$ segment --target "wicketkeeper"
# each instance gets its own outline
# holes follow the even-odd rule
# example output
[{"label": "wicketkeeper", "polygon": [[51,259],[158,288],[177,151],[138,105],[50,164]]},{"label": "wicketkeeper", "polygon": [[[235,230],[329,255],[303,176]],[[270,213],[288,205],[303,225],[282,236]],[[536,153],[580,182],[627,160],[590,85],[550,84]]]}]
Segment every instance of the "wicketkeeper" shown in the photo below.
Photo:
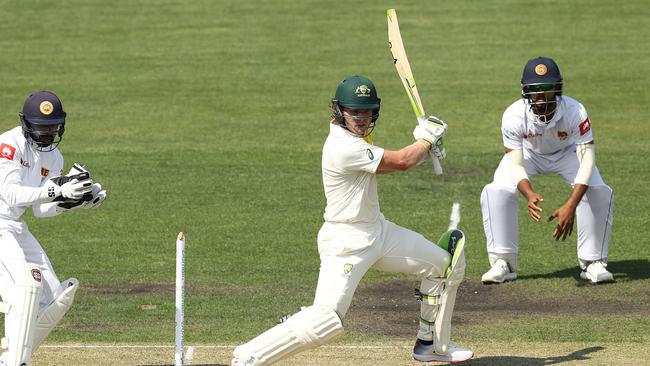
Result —
[{"label": "wicketkeeper", "polygon": [[64,163],[63,158],[57,147],[63,136],[66,116],[59,98],[51,92],[43,91],[31,94],[25,101],[20,117],[21,125],[0,135],[0,297],[0,312],[4,313],[5,336],[1,343],[0,366],[31,366],[31,356],[72,305],[78,282],[74,277],[60,283],[46,254],[21,217],[29,206],[36,217],[49,217],[80,208],[96,208],[105,200],[106,193],[98,183],[94,183],[83,166],[75,164],[68,175],[61,176]]},{"label": "wicketkeeper", "polygon": [[562,94],[563,80],[557,65],[551,58],[539,57],[528,61],[524,68],[521,84],[522,97],[507,108],[502,117],[502,131],[505,153],[495,173],[493,182],[484,187],[480,198],[490,269],[482,277],[483,283],[499,283],[516,279],[519,247],[518,226],[518,190],[527,201],[528,212],[535,221],[541,221],[543,195],[533,190],[530,178],[534,175],[556,173],[573,189],[565,204],[551,212],[547,219],[548,223],[557,219],[553,234],[555,240],[564,239],[573,232],[574,216],[577,217],[577,252],[580,269],[580,277],[593,283],[612,281],[614,276],[607,270],[608,246],[613,217],[613,193],[611,188],[605,184],[595,164],[595,148],[591,123],[584,105],[572,98]]},{"label": "wicketkeeper", "polygon": [[321,261],[319,278],[313,305],[306,307],[283,322],[247,343],[236,348],[231,364],[254,366],[269,365],[296,353],[329,342],[343,333],[342,321],[349,307],[354,293],[361,279],[370,268],[415,274],[422,279],[417,295],[421,301],[420,324],[413,355],[419,361],[463,361],[474,356],[471,350],[454,346],[450,341],[451,318],[457,289],[464,276],[465,263],[462,249],[455,251],[456,245],[466,240],[460,230],[449,230],[437,244],[414,232],[386,220],[380,211],[378,199],[376,175],[407,170],[423,160],[446,132],[447,124],[434,117],[420,120],[414,132],[416,142],[397,151],[386,150],[371,143],[370,137],[379,116],[380,100],[372,81],[360,76],[350,76],[339,83],[332,105],[333,118],[329,123],[330,133],[323,147],[322,162],[323,183],[327,202],[324,215],[325,222],[318,233],[318,247]]}]

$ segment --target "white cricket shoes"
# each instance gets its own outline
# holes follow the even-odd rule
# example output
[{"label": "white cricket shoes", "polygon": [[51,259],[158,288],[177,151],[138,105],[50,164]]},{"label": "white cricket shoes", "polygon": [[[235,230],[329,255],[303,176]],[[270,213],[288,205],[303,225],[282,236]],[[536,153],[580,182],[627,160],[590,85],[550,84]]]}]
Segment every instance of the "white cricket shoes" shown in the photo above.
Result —
[{"label": "white cricket shoes", "polygon": [[607,263],[600,261],[594,261],[587,265],[586,269],[581,272],[580,276],[582,279],[590,281],[592,283],[613,282],[613,274],[606,270]]},{"label": "white cricket shoes", "polygon": [[517,277],[517,272],[512,271],[508,263],[504,259],[498,258],[494,263],[490,269],[481,277],[481,281],[485,284],[498,284],[507,281],[515,280]]},{"label": "white cricket shoes", "polygon": [[433,341],[425,341],[418,338],[416,341],[413,351],[413,358],[418,361],[427,362],[433,361],[442,362],[452,362],[452,363],[465,361],[473,357],[473,352],[469,349],[456,346],[454,343],[450,342],[448,346],[447,354],[439,354],[435,352]]}]

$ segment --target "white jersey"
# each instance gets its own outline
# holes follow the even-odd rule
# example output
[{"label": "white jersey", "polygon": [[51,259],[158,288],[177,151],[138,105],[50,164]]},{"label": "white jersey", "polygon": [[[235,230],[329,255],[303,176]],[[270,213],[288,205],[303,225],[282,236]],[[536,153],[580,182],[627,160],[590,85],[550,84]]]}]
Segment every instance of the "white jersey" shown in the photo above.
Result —
[{"label": "white jersey", "polygon": [[502,122],[502,131],[504,147],[511,149],[522,149],[527,152],[542,155],[552,155],[578,144],[588,143],[593,140],[590,121],[586,110],[582,104],[569,96],[562,96],[557,105],[557,109],[552,119],[548,124],[540,121],[532,111],[530,106],[522,99],[516,101],[507,108],[503,115]]},{"label": "white jersey", "polygon": [[62,156],[57,148],[49,152],[38,152],[32,144],[27,141],[22,132],[22,128],[19,126],[0,135],[0,227],[20,220],[23,213],[30,206],[45,206],[40,204],[43,200],[42,189],[36,189],[52,177],[61,175],[64,161]]},{"label": "white jersey", "polygon": [[380,217],[380,211],[377,188],[376,171],[384,153],[384,149],[370,144],[337,125],[330,123],[330,133],[323,147],[322,162],[322,172],[324,189],[327,203],[324,215],[325,222],[333,223],[355,224],[360,223],[375,224]]}]

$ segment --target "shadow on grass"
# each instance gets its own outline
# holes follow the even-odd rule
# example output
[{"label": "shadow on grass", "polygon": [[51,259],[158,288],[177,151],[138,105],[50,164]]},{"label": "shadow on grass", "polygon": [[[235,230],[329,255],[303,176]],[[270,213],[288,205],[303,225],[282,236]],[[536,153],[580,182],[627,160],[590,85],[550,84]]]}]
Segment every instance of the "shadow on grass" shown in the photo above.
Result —
[{"label": "shadow on grass", "polygon": [[478,357],[461,363],[464,366],[494,365],[511,366],[540,366],[561,364],[566,362],[586,360],[592,359],[589,354],[605,349],[604,347],[599,346],[582,349],[571,353],[565,356],[537,357],[500,356]]},{"label": "shadow on grass", "polygon": [[[650,262],[646,259],[640,259],[636,260],[609,261],[607,269],[614,274],[615,281],[629,281],[650,279],[650,271],[647,270],[650,268]],[[518,279],[543,279],[564,278],[568,278],[572,277],[581,282],[586,282],[581,280],[579,275],[580,273],[579,268],[576,264],[576,266],[549,273],[524,275],[518,276]]]}]

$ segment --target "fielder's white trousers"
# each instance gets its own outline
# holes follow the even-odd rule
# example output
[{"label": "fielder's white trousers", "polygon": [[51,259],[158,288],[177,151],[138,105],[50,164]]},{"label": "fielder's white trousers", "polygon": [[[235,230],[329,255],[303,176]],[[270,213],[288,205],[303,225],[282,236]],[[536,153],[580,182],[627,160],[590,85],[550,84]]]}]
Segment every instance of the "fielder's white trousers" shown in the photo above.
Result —
[{"label": "fielder's white trousers", "polygon": [[[348,310],[354,293],[361,279],[370,268],[386,271],[408,273],[416,275],[423,279],[428,277],[435,278],[442,277],[450,261],[450,254],[420,234],[385,220],[382,215],[373,233],[363,233],[364,227],[356,231],[352,225],[326,223],[320,230],[318,244],[321,262],[318,283],[315,296],[314,305],[334,309],[342,319]],[[371,238],[371,244],[364,249],[350,251],[346,248],[358,248],[359,244],[353,241],[365,238]]]},{"label": "fielder's white trousers", "polygon": [[[485,186],[482,192],[480,201],[482,210],[484,229],[488,253],[503,254],[516,254],[519,250],[518,205],[519,192],[512,180],[508,164],[504,156],[495,172],[493,182]],[[595,168],[589,183],[589,187],[576,209],[577,233],[577,250],[578,258],[587,261],[606,259],[608,255],[608,243],[613,220],[613,193],[610,187],[605,184],[597,168]],[[524,149],[524,167],[529,177],[539,174],[558,173],[568,185],[572,185],[580,164],[575,153],[575,147],[571,147],[550,156],[538,155]],[[554,208],[546,207],[544,213],[548,216]],[[549,234],[549,240],[553,240]]]},{"label": "fielder's white trousers", "polygon": [[34,236],[32,235],[24,222],[9,221],[0,221],[0,295],[4,301],[12,305],[16,302],[14,287],[16,283],[15,279],[24,277],[25,263],[33,263],[39,265],[41,270],[43,291],[40,303],[40,310],[46,307],[64,291],[53,269],[49,259],[41,246]]}]

